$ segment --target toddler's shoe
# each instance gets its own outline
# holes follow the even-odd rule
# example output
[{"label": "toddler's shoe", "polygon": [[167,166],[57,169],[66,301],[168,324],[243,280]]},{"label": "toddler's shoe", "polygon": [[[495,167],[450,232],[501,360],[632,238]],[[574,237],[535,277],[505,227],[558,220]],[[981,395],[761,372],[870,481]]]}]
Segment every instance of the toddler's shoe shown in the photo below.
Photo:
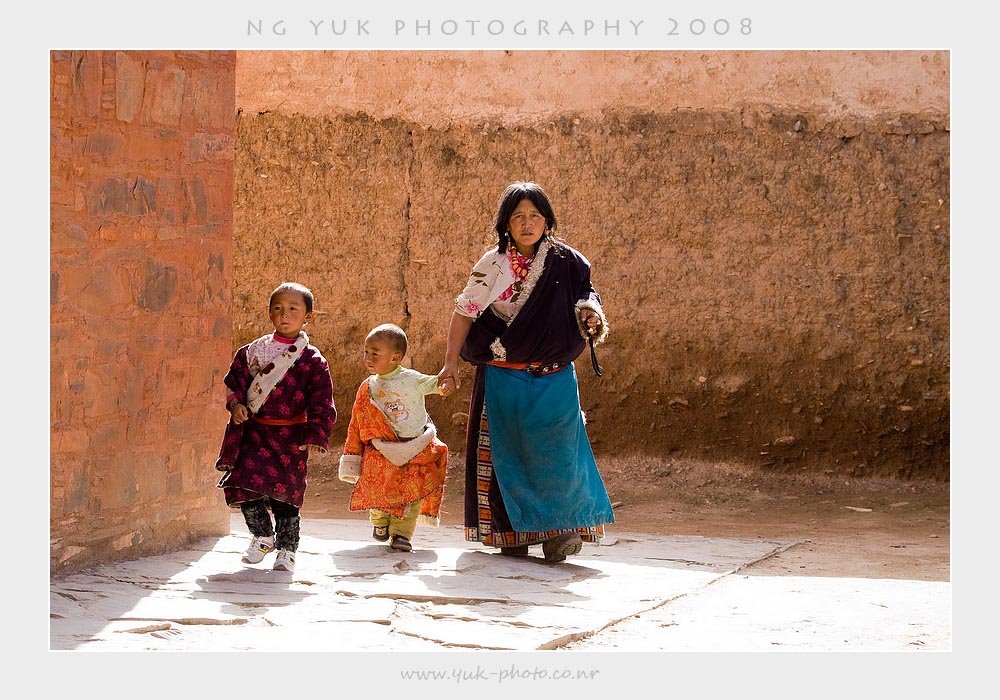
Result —
[{"label": "toddler's shoe", "polygon": [[274,549],[274,535],[265,537],[253,536],[247,550],[242,557],[242,563],[255,564],[260,562],[270,552]]},{"label": "toddler's shoe", "polygon": [[373,539],[381,542],[385,542],[389,540],[389,530],[388,526],[374,526],[372,534]]},{"label": "toddler's shoe", "polygon": [[291,572],[294,570],[295,560],[295,552],[290,550],[283,549],[279,549],[273,566],[273,570],[278,571],[284,571]]},{"label": "toddler's shoe", "polygon": [[391,548],[399,551],[408,552],[412,551],[412,546],[410,540],[404,536],[396,534],[398,535],[393,535],[390,544]]},{"label": "toddler's shoe", "polygon": [[553,563],[564,561],[567,556],[578,554],[582,548],[582,540],[579,534],[575,533],[564,533],[542,543],[543,553],[546,562]]},{"label": "toddler's shoe", "polygon": [[505,556],[520,557],[520,558],[527,557],[529,553],[529,549],[528,545],[519,545],[521,546],[501,547],[500,549],[500,553]]}]

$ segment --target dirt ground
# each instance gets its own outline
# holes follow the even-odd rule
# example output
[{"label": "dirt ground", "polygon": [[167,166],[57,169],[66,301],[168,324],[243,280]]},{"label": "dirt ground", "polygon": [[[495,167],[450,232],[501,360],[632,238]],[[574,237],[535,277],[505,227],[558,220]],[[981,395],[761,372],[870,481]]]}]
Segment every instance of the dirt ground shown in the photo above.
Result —
[{"label": "dirt ground", "polygon": [[[772,473],[731,464],[637,457],[609,459],[598,456],[598,463],[615,510],[616,521],[609,531],[675,535],[792,540],[800,543],[751,567],[756,574],[900,579],[950,581],[950,491],[948,483],[929,481],[907,481],[808,474]],[[337,454],[334,450],[310,465],[310,484],[303,510],[303,517],[334,518],[367,517],[347,509],[351,486],[337,480]],[[452,454],[441,522],[446,525],[462,524],[462,454]]]}]

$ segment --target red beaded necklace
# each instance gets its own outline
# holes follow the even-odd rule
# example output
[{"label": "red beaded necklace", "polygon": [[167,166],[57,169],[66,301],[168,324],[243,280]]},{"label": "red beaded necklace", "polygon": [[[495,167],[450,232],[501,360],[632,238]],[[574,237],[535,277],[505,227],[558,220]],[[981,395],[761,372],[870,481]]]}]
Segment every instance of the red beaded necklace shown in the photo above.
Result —
[{"label": "red beaded necklace", "polygon": [[529,258],[521,255],[512,244],[508,249],[508,256],[510,260],[512,268],[515,278],[519,281],[523,281],[526,277],[533,259],[533,256]]}]

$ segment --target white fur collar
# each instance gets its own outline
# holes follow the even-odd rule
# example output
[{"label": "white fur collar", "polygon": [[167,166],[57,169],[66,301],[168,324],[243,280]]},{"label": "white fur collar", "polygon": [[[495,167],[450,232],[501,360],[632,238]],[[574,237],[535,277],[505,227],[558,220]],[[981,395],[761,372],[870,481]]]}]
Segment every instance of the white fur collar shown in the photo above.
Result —
[{"label": "white fur collar", "polygon": [[376,438],[372,439],[372,444],[388,461],[397,466],[404,466],[424,450],[436,438],[436,427],[431,423],[426,426],[423,434],[413,439],[404,442],[388,441]]}]

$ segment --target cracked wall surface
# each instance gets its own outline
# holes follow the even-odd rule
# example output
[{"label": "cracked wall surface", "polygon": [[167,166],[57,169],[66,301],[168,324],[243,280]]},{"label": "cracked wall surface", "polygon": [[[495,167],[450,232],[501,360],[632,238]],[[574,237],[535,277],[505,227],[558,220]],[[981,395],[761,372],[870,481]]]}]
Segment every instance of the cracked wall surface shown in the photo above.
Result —
[{"label": "cracked wall surface", "polygon": [[[397,322],[410,334],[412,366],[430,374],[440,369],[450,308],[473,263],[490,243],[490,222],[499,192],[513,179],[540,181],[553,199],[561,236],[594,262],[593,281],[603,296],[613,333],[599,354],[606,376],[596,379],[585,361],[578,364],[583,405],[597,456],[635,452],[737,461],[774,468],[948,479],[949,434],[949,69],[947,52],[244,52],[237,56],[237,96],[233,346],[266,332],[266,294],[282,279],[296,279],[315,290],[320,316],[309,332],[332,364],[337,404],[345,412],[331,443],[343,442],[347,411],[364,373],[359,352],[366,331],[380,322]],[[468,383],[454,397],[427,401],[444,440],[461,450]]]}]

